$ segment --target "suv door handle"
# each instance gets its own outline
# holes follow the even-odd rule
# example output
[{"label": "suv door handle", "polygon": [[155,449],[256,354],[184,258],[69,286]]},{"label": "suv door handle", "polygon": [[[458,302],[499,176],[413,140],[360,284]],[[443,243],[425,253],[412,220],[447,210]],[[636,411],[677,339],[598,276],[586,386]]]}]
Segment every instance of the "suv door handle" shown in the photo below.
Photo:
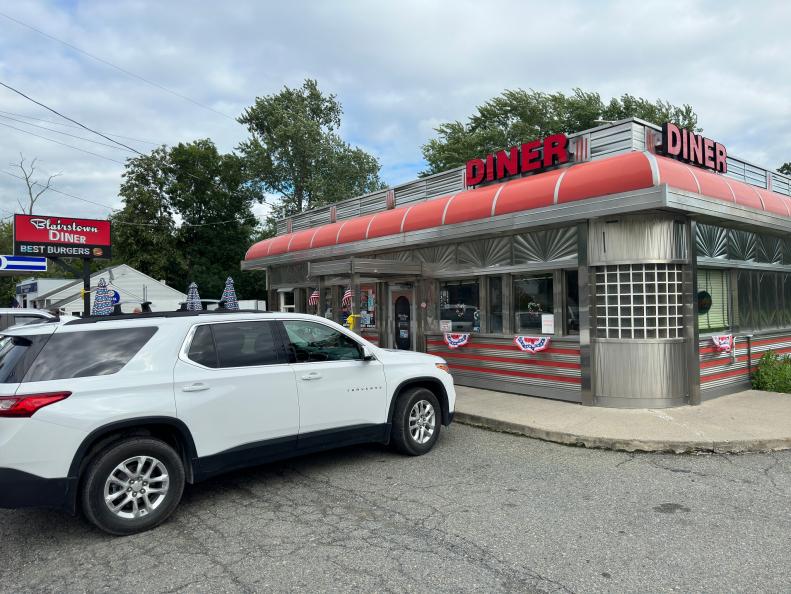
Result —
[{"label": "suv door handle", "polygon": [[201,382],[197,382],[192,384],[183,386],[182,389],[183,392],[196,392],[208,390],[211,388],[206,384]]},{"label": "suv door handle", "polygon": [[322,375],[318,372],[311,372],[301,376],[301,379],[307,381],[317,380],[322,378]]}]

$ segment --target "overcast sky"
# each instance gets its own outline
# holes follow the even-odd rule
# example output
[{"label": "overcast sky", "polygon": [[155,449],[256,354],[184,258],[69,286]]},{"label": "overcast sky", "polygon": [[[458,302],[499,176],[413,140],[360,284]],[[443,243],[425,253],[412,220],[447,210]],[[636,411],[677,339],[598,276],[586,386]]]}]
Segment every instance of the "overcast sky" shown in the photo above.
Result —
[{"label": "overcast sky", "polygon": [[[773,168],[791,159],[791,3],[753,1],[536,2],[501,0],[495,3],[459,1],[341,2],[268,2],[254,1],[212,2],[82,1],[49,2],[28,0],[0,5],[1,12],[230,117],[226,117],[138,80],[0,16],[0,80],[44,103],[145,153],[157,145],[211,137],[223,151],[232,151],[246,133],[233,119],[258,97],[315,77],[323,90],[336,93],[344,108],[342,133],[346,140],[377,155],[385,182],[393,184],[412,179],[423,166],[420,148],[440,122],[466,118],[480,103],[509,87],[568,92],[575,87],[601,92],[605,99],[625,93],[694,106],[706,135],[727,145],[729,153]],[[131,153],[59,134],[40,126],[101,142],[107,141],[62,123],[55,115],[0,87],[0,165],[0,171],[13,172],[20,155],[39,158],[41,174],[63,172],[53,183],[60,190],[103,205],[97,206],[52,192],[36,207],[39,213],[103,217],[119,206],[120,163]],[[0,173],[0,217],[19,209],[16,202],[25,189],[21,181]],[[37,134],[102,156],[84,153],[31,135]]]}]

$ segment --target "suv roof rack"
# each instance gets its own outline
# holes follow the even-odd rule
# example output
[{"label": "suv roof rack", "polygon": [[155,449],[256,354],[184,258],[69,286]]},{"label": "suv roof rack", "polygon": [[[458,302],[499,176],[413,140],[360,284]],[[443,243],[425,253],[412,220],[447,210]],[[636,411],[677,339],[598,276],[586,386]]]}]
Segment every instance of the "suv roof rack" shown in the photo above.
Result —
[{"label": "suv roof rack", "polygon": [[68,321],[63,325],[72,325],[129,320],[135,320],[157,318],[169,318],[192,317],[203,315],[212,315],[216,314],[223,315],[246,314],[270,314],[274,312],[259,310],[234,310],[216,309],[218,310],[182,311],[150,312],[95,316],[90,316]]}]

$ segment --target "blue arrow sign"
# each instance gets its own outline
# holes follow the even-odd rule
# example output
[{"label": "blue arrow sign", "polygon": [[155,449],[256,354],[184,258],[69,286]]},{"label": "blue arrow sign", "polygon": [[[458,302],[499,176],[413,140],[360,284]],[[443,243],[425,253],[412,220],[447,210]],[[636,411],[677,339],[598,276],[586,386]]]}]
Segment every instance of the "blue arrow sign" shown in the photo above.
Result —
[{"label": "blue arrow sign", "polygon": [[120,295],[118,291],[113,290],[112,293],[112,304],[114,305],[120,302]]},{"label": "blue arrow sign", "polygon": [[46,272],[48,267],[47,258],[41,257],[20,256],[4,255],[0,255],[0,271],[38,272]]}]

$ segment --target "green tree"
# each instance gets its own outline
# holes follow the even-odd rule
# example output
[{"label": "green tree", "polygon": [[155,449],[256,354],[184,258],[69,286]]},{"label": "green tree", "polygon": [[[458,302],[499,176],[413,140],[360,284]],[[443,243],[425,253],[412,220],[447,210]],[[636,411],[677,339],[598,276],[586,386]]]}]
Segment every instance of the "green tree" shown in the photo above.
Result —
[{"label": "green tree", "polygon": [[113,215],[114,258],[130,265],[183,291],[191,281],[197,281],[202,298],[220,298],[226,277],[233,276],[240,299],[264,297],[265,279],[263,273],[241,273],[240,262],[247,248],[259,237],[261,233],[251,209],[257,197],[241,158],[232,154],[220,154],[211,140],[203,139],[169,148],[163,147],[128,162],[121,191],[124,204],[122,209]]},{"label": "green tree", "polygon": [[157,279],[182,279],[184,270],[183,258],[178,250],[175,233],[176,225],[170,194],[173,183],[173,169],[168,148],[163,146],[153,150],[150,154],[129,160],[123,175],[124,179],[119,193],[124,203],[123,208],[111,215],[114,250],[114,260],[125,263]]},{"label": "green tree", "polygon": [[569,96],[561,92],[549,93],[531,90],[508,90],[477,107],[477,112],[469,117],[466,123],[455,121],[444,123],[436,128],[437,136],[422,146],[422,153],[429,167],[420,175],[428,175],[463,165],[467,160],[530,140],[561,132],[569,133],[594,127],[603,122],[635,117],[656,123],[672,121],[687,129],[700,131],[697,116],[689,104],[678,107],[661,100],[653,102],[626,94],[605,104],[598,93],[575,89]]},{"label": "green tree", "polygon": [[256,98],[255,104],[246,109],[238,121],[247,127],[251,136],[238,147],[252,178],[263,193],[278,195],[278,200],[272,207],[272,218],[279,218],[382,188],[377,159],[359,148],[350,146],[336,133],[341,123],[342,108],[335,95],[322,93],[314,80],[307,79],[299,89],[285,87],[279,93]]},{"label": "green tree", "polygon": [[787,162],[780,167],[778,168],[778,172],[788,175],[791,175],[791,162]]}]

